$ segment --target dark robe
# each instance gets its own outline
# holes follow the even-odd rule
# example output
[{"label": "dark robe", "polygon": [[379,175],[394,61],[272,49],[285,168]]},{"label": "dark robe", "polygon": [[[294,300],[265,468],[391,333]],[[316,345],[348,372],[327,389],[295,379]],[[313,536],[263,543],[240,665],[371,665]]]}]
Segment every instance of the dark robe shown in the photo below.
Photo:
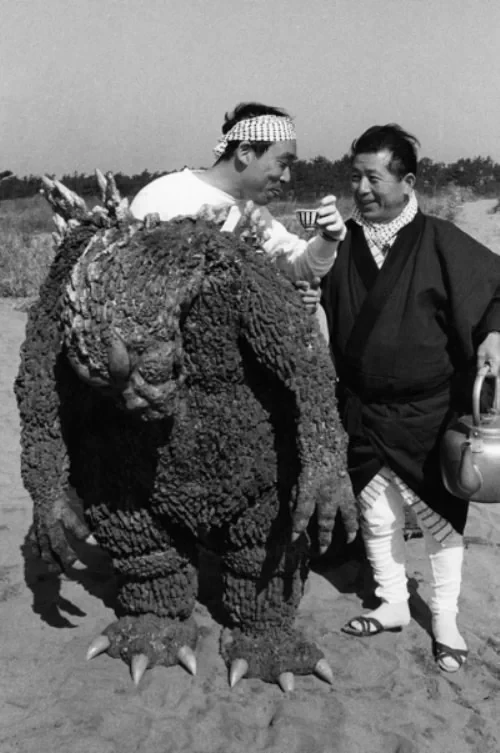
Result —
[{"label": "dark robe", "polygon": [[347,222],[348,234],[340,246],[335,264],[322,281],[322,303],[327,316],[331,351],[337,371],[339,409],[349,437],[349,470],[355,493],[359,493],[383,465],[387,465],[432,508],[463,533],[469,504],[447,493],[442,483],[439,464],[439,441],[445,428],[456,415],[471,412],[472,387],[476,369],[476,349],[489,331],[500,331],[500,258],[449,222],[418,212],[414,220],[400,231],[379,271],[366,242],[362,228],[351,220]]}]

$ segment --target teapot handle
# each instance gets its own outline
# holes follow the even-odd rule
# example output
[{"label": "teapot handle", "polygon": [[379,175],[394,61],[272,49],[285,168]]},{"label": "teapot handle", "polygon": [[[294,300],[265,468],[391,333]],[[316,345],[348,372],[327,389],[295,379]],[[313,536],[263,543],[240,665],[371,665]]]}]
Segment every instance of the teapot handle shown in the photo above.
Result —
[{"label": "teapot handle", "polygon": [[478,370],[474,384],[473,391],[473,422],[476,427],[479,427],[480,423],[480,399],[483,383],[485,378],[490,377],[495,379],[495,385],[493,401],[493,412],[500,412],[500,377],[496,376],[490,372],[490,368],[487,363]]}]

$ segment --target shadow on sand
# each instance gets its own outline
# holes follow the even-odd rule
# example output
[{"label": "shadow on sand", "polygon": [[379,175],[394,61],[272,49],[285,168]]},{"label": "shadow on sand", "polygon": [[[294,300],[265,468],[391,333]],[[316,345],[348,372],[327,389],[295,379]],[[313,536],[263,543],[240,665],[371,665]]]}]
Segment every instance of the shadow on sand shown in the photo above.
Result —
[{"label": "shadow on sand", "polygon": [[24,562],[24,576],[26,584],[33,594],[32,610],[39,615],[41,620],[52,627],[60,628],[77,627],[71,622],[70,617],[82,617],[86,614],[77,606],[61,595],[61,581],[69,579],[78,583],[90,594],[101,600],[106,607],[116,610],[116,583],[110,560],[101,549],[72,539],[72,545],[79,561],[67,572],[56,572],[44,562],[34,550],[31,541],[31,529],[26,535],[21,550]]}]

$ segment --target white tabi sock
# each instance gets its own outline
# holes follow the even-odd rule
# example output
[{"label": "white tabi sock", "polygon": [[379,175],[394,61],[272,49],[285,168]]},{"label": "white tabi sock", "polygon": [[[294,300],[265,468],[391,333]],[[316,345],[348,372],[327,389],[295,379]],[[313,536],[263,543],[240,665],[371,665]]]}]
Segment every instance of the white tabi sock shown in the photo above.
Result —
[{"label": "white tabi sock", "polygon": [[362,616],[375,618],[386,628],[405,626],[411,621],[408,603],[409,598],[405,562],[405,545],[403,533],[405,519],[402,499],[399,491],[391,482],[370,507],[363,506],[361,528],[366,549],[367,557],[371,565],[377,586],[375,593],[382,601],[380,607]]},{"label": "white tabi sock", "polygon": [[[432,629],[435,640],[449,647],[463,650],[467,648],[466,644],[457,627],[458,603],[461,587],[463,558],[464,554],[463,538],[456,534],[453,541],[448,545],[437,542],[430,533],[424,531],[426,550],[430,560],[432,576],[432,593],[429,607],[432,613]],[[450,657],[442,660],[444,667],[452,670],[456,668],[456,661]]]}]

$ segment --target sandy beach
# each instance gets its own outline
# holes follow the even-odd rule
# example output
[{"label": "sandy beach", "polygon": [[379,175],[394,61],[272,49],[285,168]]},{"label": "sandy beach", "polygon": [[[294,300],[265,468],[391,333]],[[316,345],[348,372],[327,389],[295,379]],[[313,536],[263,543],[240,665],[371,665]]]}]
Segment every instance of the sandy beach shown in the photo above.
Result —
[{"label": "sandy beach", "polygon": [[[0,441],[4,453],[0,468],[0,614],[2,637],[2,672],[0,716],[0,753],[228,753],[498,753],[500,749],[500,505],[473,505],[466,532],[467,546],[461,607],[461,625],[470,649],[470,660],[461,672],[451,675],[440,673],[431,654],[430,615],[427,607],[429,570],[421,538],[408,541],[408,573],[412,594],[412,624],[401,633],[387,633],[368,639],[352,638],[340,632],[341,625],[362,610],[367,598],[366,579],[355,561],[309,577],[297,624],[323,649],[336,677],[332,687],[313,677],[297,677],[295,692],[286,696],[279,687],[256,680],[243,680],[231,691],[226,670],[218,651],[220,628],[204,605],[197,605],[195,616],[202,629],[197,653],[198,673],[194,678],[180,667],[148,670],[138,689],[133,686],[127,666],[104,655],[86,663],[85,654],[90,641],[113,619],[113,581],[105,560],[97,551],[81,550],[84,565],[60,583],[24,554],[23,542],[31,521],[31,502],[21,483],[19,464],[19,423],[13,388],[27,316],[9,300],[0,300]],[[467,203],[458,219],[460,225],[491,247],[500,250],[500,215],[486,214],[495,201]]]}]

